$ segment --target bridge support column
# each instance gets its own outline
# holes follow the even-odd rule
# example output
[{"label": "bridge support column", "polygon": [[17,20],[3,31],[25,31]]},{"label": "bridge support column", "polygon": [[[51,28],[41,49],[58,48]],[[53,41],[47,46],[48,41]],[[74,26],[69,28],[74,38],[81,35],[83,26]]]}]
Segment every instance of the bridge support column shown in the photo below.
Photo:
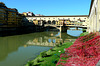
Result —
[{"label": "bridge support column", "polygon": [[67,31],[66,27],[62,26],[60,26],[60,32],[67,32]]},{"label": "bridge support column", "polygon": [[78,27],[76,27],[76,30],[78,30]]}]

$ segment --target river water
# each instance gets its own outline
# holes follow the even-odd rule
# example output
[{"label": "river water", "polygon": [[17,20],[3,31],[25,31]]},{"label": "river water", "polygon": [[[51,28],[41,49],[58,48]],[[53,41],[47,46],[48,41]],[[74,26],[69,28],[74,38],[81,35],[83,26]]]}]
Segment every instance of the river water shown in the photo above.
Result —
[{"label": "river water", "polygon": [[10,36],[6,36],[0,37],[0,66],[23,66],[28,60],[32,60],[33,59],[41,53],[41,52],[49,50],[50,48],[55,46],[55,44],[62,42],[62,43],[65,42],[72,40],[75,40],[77,37],[78,36],[83,32],[79,30],[68,30],[67,32],[63,33],[57,32],[57,31],[55,32],[53,31],[39,32],[27,34],[18,35]]}]

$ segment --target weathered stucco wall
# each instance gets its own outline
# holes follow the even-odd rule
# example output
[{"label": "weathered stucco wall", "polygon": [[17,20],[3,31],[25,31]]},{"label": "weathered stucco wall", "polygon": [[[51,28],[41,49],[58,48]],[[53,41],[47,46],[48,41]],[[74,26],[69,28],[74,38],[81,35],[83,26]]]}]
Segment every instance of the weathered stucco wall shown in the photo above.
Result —
[{"label": "weathered stucco wall", "polygon": [[89,32],[94,32],[99,31],[100,33],[100,0],[92,0],[93,2],[93,4],[91,6],[91,10],[89,16],[89,27],[88,28]]}]

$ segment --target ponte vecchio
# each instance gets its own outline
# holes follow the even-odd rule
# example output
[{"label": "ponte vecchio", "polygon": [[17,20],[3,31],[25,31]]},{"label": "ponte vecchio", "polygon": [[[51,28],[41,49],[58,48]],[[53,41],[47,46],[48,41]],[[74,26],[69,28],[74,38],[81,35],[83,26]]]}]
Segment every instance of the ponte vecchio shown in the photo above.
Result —
[{"label": "ponte vecchio", "polygon": [[33,16],[27,17],[25,18],[30,22],[32,22],[36,25],[47,27],[49,26],[54,27],[60,30],[60,32],[65,32],[66,31],[68,27],[75,27],[76,29],[81,28],[87,28],[88,24],[88,15],[74,15],[70,16],[37,16],[31,17]]}]

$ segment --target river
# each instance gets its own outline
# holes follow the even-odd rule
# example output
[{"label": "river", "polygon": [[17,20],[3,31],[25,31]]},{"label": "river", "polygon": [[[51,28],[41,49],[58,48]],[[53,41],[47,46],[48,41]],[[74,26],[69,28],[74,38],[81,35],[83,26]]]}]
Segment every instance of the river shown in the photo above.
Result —
[{"label": "river", "polygon": [[75,40],[77,37],[78,36],[83,32],[79,30],[68,30],[67,32],[61,33],[56,31],[56,32],[53,31],[39,32],[32,33],[19,35],[7,36],[1,36],[0,39],[0,66],[22,66],[29,60],[31,60],[38,56],[41,52],[49,50],[50,48],[56,46],[54,45],[61,42],[63,42],[61,43],[66,42],[70,40]]}]

